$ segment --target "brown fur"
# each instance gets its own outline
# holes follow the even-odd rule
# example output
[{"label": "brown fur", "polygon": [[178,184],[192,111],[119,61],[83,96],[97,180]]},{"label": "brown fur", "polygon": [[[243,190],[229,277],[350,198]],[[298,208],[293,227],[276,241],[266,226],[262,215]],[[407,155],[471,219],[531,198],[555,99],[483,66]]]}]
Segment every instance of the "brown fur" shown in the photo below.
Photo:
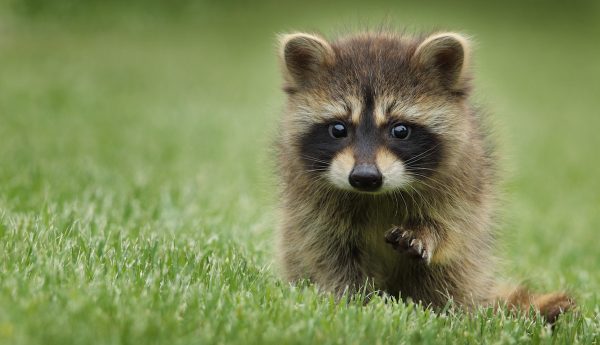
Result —
[{"label": "brown fur", "polygon": [[[552,323],[561,311],[572,307],[572,300],[563,294],[534,295],[522,289],[498,294],[494,248],[493,219],[496,207],[496,159],[490,146],[478,112],[469,102],[470,89],[469,48],[467,39],[455,33],[437,33],[429,36],[415,37],[391,33],[362,33],[330,42],[320,36],[298,33],[281,37],[281,57],[288,100],[278,140],[278,163],[281,180],[281,217],[279,244],[280,261],[286,278],[291,281],[308,278],[322,289],[340,294],[366,288],[417,300],[434,307],[442,307],[451,297],[456,304],[465,308],[502,302],[521,308],[533,305]],[[358,125],[365,104],[361,97],[365,84],[373,90],[374,100],[373,116],[379,127],[390,117],[409,120],[425,127],[441,140],[443,149],[438,167],[425,178],[415,180],[403,189],[372,195],[335,188],[321,176],[313,174],[303,165],[299,142],[313,124],[338,119]],[[352,151],[347,149],[336,156],[338,170],[355,163]],[[387,150],[378,150],[377,164],[389,166],[394,162]]]}]

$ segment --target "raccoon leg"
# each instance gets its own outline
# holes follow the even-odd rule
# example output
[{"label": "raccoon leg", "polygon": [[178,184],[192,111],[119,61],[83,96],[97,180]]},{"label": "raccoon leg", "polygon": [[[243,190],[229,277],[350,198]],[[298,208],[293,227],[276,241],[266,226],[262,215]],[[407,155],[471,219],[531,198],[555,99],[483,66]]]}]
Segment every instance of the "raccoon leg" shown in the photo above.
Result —
[{"label": "raccoon leg", "polygon": [[430,231],[424,227],[414,228],[414,230],[407,229],[402,226],[394,226],[385,234],[385,241],[391,245],[396,250],[400,252],[405,253],[414,258],[425,263],[429,264],[436,248],[436,239]]},{"label": "raccoon leg", "polygon": [[569,310],[573,309],[576,305],[573,299],[565,293],[561,292],[556,292],[544,294],[536,294],[532,293],[526,288],[522,286],[501,291],[496,298],[496,304],[505,303],[510,310],[521,310],[525,311],[532,307],[539,311],[540,315],[551,325],[555,323],[559,316]]}]

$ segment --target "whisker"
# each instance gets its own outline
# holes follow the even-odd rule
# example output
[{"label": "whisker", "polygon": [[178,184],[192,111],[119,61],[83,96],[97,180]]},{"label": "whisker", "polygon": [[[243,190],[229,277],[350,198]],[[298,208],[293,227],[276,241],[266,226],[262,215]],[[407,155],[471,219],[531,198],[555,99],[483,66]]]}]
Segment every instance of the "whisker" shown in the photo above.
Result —
[{"label": "whisker", "polygon": [[[412,190],[419,196],[420,200],[422,200],[429,209],[432,209],[433,207],[426,197],[420,192],[411,185],[410,186]],[[420,205],[419,206],[420,208]]]},{"label": "whisker", "polygon": [[434,153],[434,150],[440,145],[438,144],[437,144],[423,152],[416,156],[412,157],[404,163],[407,165],[408,165],[422,159],[427,157]]},{"label": "whisker", "polygon": [[327,164],[330,164],[330,162],[319,159],[318,158],[305,155],[302,155],[300,156],[306,159],[311,161],[316,162]]},{"label": "whisker", "polygon": [[400,196],[403,201],[405,208],[405,217],[407,217],[409,213],[408,209],[408,205],[405,199],[404,198],[403,194],[401,191],[399,194]]},{"label": "whisker", "polygon": [[[443,182],[426,175],[416,173],[412,170],[421,170],[436,171],[435,169],[421,168],[417,168],[411,167],[410,171],[411,170],[410,174],[424,178],[428,179],[429,180],[438,184],[438,188],[442,188],[443,187],[440,187],[445,185]],[[450,175],[444,175],[444,177],[450,179],[454,181],[458,184],[462,186],[467,186],[474,189],[478,191],[480,191],[483,189],[479,186],[477,186],[470,183],[466,180],[460,179],[458,177]],[[446,188],[446,190],[450,190],[451,189]]]}]

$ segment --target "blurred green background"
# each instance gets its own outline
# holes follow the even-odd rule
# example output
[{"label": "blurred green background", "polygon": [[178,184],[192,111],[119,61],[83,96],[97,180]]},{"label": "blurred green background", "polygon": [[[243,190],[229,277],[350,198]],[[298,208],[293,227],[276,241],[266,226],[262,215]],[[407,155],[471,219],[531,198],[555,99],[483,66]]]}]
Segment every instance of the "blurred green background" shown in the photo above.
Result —
[{"label": "blurred green background", "polygon": [[[600,2],[509,1],[505,2],[460,1],[330,2],[140,1],[11,0],[0,2],[0,344],[53,343],[321,343],[442,342],[458,335],[466,342],[590,342],[599,340],[600,244],[596,238],[600,223],[599,101],[600,89]],[[276,215],[276,184],[271,143],[283,102],[275,47],[275,34],[295,30],[315,31],[330,36],[380,26],[418,31],[440,28],[471,34],[475,43],[476,101],[488,110],[503,161],[505,206],[502,211],[501,238],[506,275],[542,290],[571,289],[581,306],[581,313],[566,319],[553,339],[541,324],[498,317],[486,323],[486,315],[441,317],[414,306],[373,301],[368,307],[336,304],[310,287],[292,288],[279,280],[272,254]]]}]

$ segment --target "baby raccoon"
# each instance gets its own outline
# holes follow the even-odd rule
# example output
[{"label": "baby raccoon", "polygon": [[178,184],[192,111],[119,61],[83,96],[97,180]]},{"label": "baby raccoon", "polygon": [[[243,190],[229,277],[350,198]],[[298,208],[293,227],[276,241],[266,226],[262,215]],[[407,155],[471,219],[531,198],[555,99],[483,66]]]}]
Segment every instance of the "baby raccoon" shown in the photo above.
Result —
[{"label": "baby raccoon", "polygon": [[493,224],[496,182],[494,157],[477,111],[470,103],[470,55],[468,39],[458,33],[443,32],[425,36],[413,37],[390,33],[361,33],[330,42],[317,35],[302,33],[281,36],[280,54],[285,82],[284,89],[288,97],[278,140],[278,166],[282,184],[281,196],[282,214],[279,248],[284,274],[291,281],[308,279],[323,289],[340,295],[364,290],[377,291],[422,302],[435,308],[443,306],[451,299],[458,305],[468,309],[474,306],[504,303],[513,308],[535,307],[550,322],[574,303],[563,293],[535,295],[522,288],[500,291],[496,277]]}]

